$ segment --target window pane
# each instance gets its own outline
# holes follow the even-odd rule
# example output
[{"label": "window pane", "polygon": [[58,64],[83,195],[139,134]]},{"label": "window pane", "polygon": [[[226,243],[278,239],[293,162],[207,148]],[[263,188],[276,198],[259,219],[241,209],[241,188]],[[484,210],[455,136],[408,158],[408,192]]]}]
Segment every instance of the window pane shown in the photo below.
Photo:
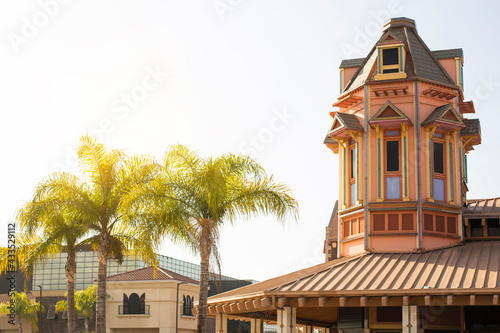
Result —
[{"label": "window pane", "polygon": [[500,228],[499,219],[487,219],[487,224],[488,236],[500,236]]},{"label": "window pane", "polygon": [[400,178],[398,177],[387,177],[386,179],[387,195],[387,199],[400,199]]},{"label": "window pane", "polygon": [[443,144],[441,143],[434,142],[433,145],[434,168],[434,172],[443,174],[444,172],[444,167],[443,148]]},{"label": "window pane", "polygon": [[350,185],[350,204],[353,205],[356,203],[356,183],[354,183]]},{"label": "window pane", "polygon": [[399,141],[387,141],[386,144],[386,157],[387,171],[399,171]]},{"label": "window pane", "polygon": [[350,178],[355,178],[355,165],[356,161],[355,159],[356,151],[355,149],[351,149],[350,152]]},{"label": "window pane", "polygon": [[434,178],[434,199],[440,201],[444,201],[444,180],[442,179]]},{"label": "window pane", "polygon": [[399,71],[400,70],[396,68],[392,68],[390,69],[385,69],[383,70],[383,74],[394,73],[398,73]]},{"label": "window pane", "polygon": [[471,237],[483,237],[483,227],[481,223],[481,219],[471,219],[469,220],[471,231]]},{"label": "window pane", "polygon": [[383,49],[383,64],[384,66],[389,65],[396,65],[399,63],[398,58],[399,54],[398,53],[398,49],[396,48],[392,48],[388,49]]}]

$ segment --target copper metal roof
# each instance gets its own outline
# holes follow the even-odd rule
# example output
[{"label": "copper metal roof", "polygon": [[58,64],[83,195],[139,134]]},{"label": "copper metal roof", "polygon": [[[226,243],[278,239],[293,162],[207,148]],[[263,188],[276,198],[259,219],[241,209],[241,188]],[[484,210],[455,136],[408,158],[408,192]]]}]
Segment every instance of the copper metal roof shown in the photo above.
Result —
[{"label": "copper metal roof", "polygon": [[464,210],[463,213],[466,215],[500,215],[500,198],[492,198],[490,199],[476,199],[467,201],[467,205]]},{"label": "copper metal roof", "polygon": [[199,284],[198,281],[192,279],[168,270],[162,268],[158,268],[155,278],[154,271],[154,267],[150,266],[148,267],[139,269],[113,275],[107,277],[107,282],[114,281],[143,281],[154,280],[158,281],[165,280],[173,280],[191,283],[194,284]]},{"label": "copper metal roof", "polygon": [[448,290],[453,289],[457,292],[462,289],[500,288],[500,278],[499,274],[500,260],[500,241],[469,242],[468,244],[421,253],[379,253],[367,254],[355,259],[336,264],[333,260],[332,266],[294,280],[271,289],[275,292],[324,292],[333,291],[339,294],[348,294],[352,291],[359,291],[367,294],[377,291],[388,291],[401,292],[429,290]]}]

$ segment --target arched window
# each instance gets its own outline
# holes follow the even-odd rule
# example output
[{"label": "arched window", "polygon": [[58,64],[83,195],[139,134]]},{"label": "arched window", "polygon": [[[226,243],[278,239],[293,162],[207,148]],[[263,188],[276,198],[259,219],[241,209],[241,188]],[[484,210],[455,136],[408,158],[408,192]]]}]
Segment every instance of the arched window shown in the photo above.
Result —
[{"label": "arched window", "polygon": [[183,295],[183,311],[182,315],[187,316],[193,316],[192,311],[194,300],[194,296],[189,296]]},{"label": "arched window", "polygon": [[131,295],[127,297],[127,295],[123,293],[123,314],[145,314],[145,293],[142,294],[140,298],[137,293],[132,293]]}]

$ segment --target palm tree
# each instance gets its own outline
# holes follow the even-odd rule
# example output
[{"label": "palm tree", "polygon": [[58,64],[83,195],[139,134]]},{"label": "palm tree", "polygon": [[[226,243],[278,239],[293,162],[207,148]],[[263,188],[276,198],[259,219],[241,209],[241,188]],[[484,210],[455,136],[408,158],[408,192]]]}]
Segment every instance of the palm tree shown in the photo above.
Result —
[{"label": "palm tree", "polygon": [[200,296],[198,307],[198,332],[205,332],[205,325],[207,306],[209,268],[212,264],[220,268],[218,249],[221,227],[226,222],[233,224],[240,218],[249,218],[261,214],[274,214],[280,222],[284,222],[287,216],[298,218],[298,205],[287,186],[274,182],[273,178],[266,175],[262,167],[250,157],[228,154],[215,158],[200,158],[196,153],[181,145],[169,147],[165,155],[162,169],[157,178],[146,186],[136,186],[130,196],[125,200],[126,204],[142,224],[142,228],[158,241],[166,234],[173,235],[173,240],[188,241],[189,246],[199,254],[201,259]]},{"label": "palm tree", "polygon": [[[36,209],[48,215],[61,211],[65,212],[70,220],[82,223],[89,231],[95,235],[95,249],[98,257],[97,302],[96,329],[97,333],[105,333],[106,276],[108,259],[115,258],[120,262],[124,254],[134,255],[139,257],[147,263],[156,265],[155,249],[150,239],[144,234],[126,224],[128,213],[121,204],[132,186],[139,186],[148,182],[154,177],[157,167],[155,163],[148,157],[135,156],[129,159],[122,150],[108,150],[100,143],[86,134],[80,140],[78,151],[78,158],[82,174],[82,179],[67,173],[55,173],[37,186],[31,203]],[[139,238],[144,235],[144,239]]]},{"label": "palm tree", "polygon": [[[89,321],[93,318],[96,311],[96,293],[97,285],[91,285],[87,288],[79,291],[75,293],[75,305],[76,313],[84,316],[84,323],[85,331],[88,332],[89,325]],[[56,312],[62,312],[68,309],[68,302],[64,300],[60,300],[56,305]]]},{"label": "palm tree", "polygon": [[[28,275],[32,272],[35,265],[42,264],[44,259],[48,256],[54,256],[62,252],[67,252],[67,257],[65,271],[67,282],[67,298],[70,305],[68,311],[68,333],[76,333],[76,321],[75,310],[74,291],[76,268],[76,254],[78,249],[88,244],[93,239],[85,239],[84,236],[89,232],[82,223],[71,219],[69,214],[65,214],[58,211],[54,212],[39,209],[40,201],[34,201],[26,204],[18,211],[17,218],[21,225],[21,232],[19,236],[22,245],[18,248],[18,255],[21,260],[21,264],[23,269]],[[42,233],[41,237],[38,232]]]},{"label": "palm tree", "polygon": [[[17,315],[18,329],[19,333],[22,333],[22,319],[29,321],[37,329],[38,315],[38,311],[40,311],[40,304],[34,301],[29,299],[26,293],[20,293],[13,291],[11,297],[11,303],[0,303],[0,314],[4,314],[9,315],[12,308],[14,311],[16,317]],[[42,313],[44,309],[42,305],[41,309]]]}]

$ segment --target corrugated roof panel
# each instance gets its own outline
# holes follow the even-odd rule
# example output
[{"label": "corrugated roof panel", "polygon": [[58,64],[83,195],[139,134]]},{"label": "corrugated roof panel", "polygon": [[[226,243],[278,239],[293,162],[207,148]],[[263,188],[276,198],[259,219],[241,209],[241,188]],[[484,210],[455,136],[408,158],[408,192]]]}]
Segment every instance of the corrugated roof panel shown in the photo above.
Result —
[{"label": "corrugated roof panel", "polygon": [[[465,289],[494,289],[493,293],[500,293],[500,240],[471,242],[447,248],[420,253],[368,253],[352,258],[335,260],[318,266],[264,282],[260,285],[270,285],[274,281],[281,281],[280,285],[275,285],[268,289],[260,289],[261,292],[269,294],[276,292],[306,293],[311,292],[327,295],[332,291],[337,295],[348,295],[354,291],[360,291],[368,295],[372,292],[387,292],[422,291],[422,294],[428,294],[430,289],[432,293],[442,290],[455,290],[457,293]],[[253,287],[244,287],[230,294],[232,298],[243,298],[249,294],[253,296],[256,291]],[[209,299],[210,303],[217,302],[219,297],[215,296]]]},{"label": "corrugated roof panel", "polygon": [[398,254],[378,253],[367,254],[350,262],[345,262],[339,267],[335,267],[328,271],[324,270],[315,274],[296,280],[289,284],[276,289],[282,291],[315,291],[390,290],[448,289],[463,288],[500,288],[498,280],[500,241],[469,242],[464,245],[426,252],[413,254],[403,253]]},{"label": "corrugated roof panel", "polygon": [[488,268],[488,264],[490,257],[487,253],[491,253],[491,243],[489,247],[485,246],[480,249],[480,254],[478,258],[477,264],[475,268],[476,271],[474,281],[475,288],[484,288],[486,284],[486,272]]},{"label": "corrugated roof panel", "polygon": [[457,263],[453,270],[453,274],[448,280],[448,285],[444,288],[471,288],[474,276],[474,271],[471,271],[471,267],[469,265],[470,262],[476,262],[479,255],[479,252],[473,243],[473,246],[463,248],[460,253],[457,259]]},{"label": "corrugated roof panel", "polygon": [[448,251],[433,251],[431,260],[429,262],[430,265],[432,265],[432,270],[428,277],[426,277],[426,281],[425,285],[431,288],[435,288],[438,284],[441,278],[450,254]]},{"label": "corrugated roof panel", "polygon": [[394,266],[393,271],[393,278],[391,279],[387,279],[385,280],[383,285],[381,285],[380,289],[393,289],[393,287],[398,281],[399,277],[401,277],[402,272],[408,265],[407,266],[407,261],[410,256],[410,254],[404,253],[403,254],[399,254],[399,256],[397,262]]}]

